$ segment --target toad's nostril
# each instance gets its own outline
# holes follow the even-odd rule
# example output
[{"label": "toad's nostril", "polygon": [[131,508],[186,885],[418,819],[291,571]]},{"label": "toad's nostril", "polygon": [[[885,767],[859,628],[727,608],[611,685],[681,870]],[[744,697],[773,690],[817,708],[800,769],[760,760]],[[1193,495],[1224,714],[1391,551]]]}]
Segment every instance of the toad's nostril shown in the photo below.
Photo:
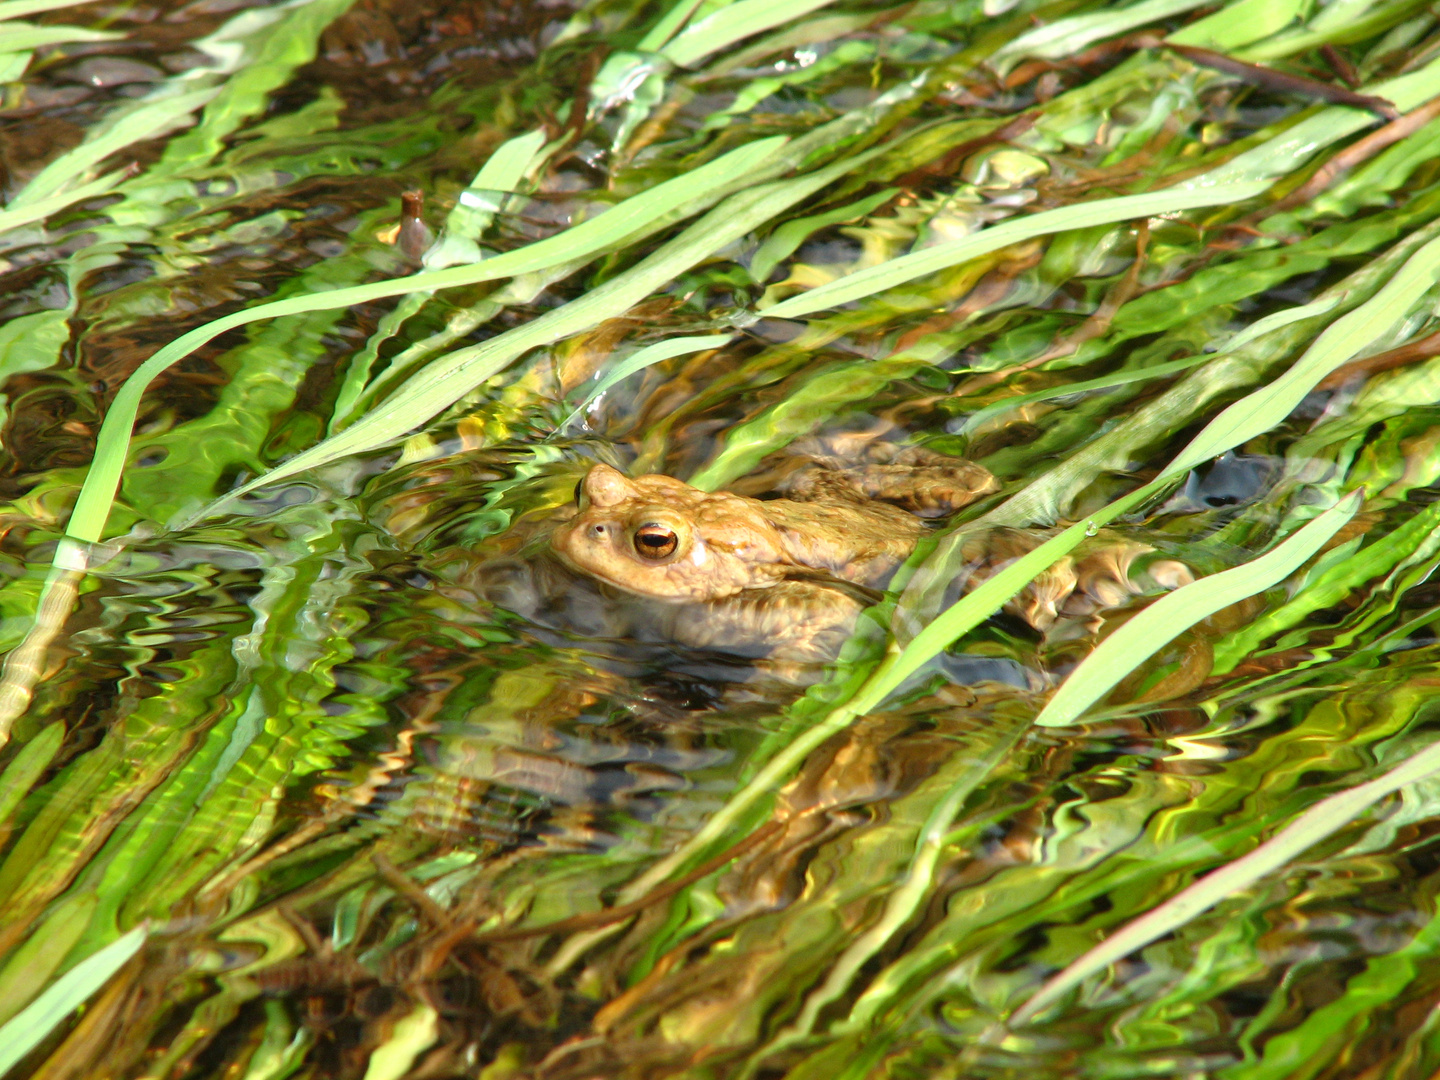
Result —
[{"label": "toad's nostril", "polygon": [[605,525],[601,524],[592,525],[591,532],[595,538],[603,538],[607,533],[607,529]]}]

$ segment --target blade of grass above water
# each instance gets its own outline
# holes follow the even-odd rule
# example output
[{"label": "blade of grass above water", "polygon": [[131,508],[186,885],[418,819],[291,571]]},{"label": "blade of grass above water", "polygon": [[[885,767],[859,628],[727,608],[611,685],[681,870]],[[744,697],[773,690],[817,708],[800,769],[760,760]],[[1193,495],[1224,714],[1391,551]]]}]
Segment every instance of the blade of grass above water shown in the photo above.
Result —
[{"label": "blade of grass above water", "polygon": [[1076,722],[1084,712],[1145,661],[1184,631],[1223,608],[1273,587],[1299,568],[1348,522],[1360,508],[1362,493],[1356,492],[1320,515],[1271,551],[1247,563],[1198,580],[1164,596],[1113,632],[1070,674],[1035,720],[1038,726],[1063,726]]},{"label": "blade of grass above water", "polygon": [[1036,28],[995,52],[988,64],[1003,75],[1025,57],[1053,59],[1071,55],[1104,38],[1116,36],[1141,26],[1204,6],[1201,0],[1144,0],[1128,6],[1068,17]]},{"label": "blade of grass above water", "polygon": [[762,185],[732,196],[636,266],[576,300],[479,345],[457,351],[428,366],[372,412],[348,428],[250,482],[202,512],[202,516],[228,500],[300,472],[380,446],[432,418],[529,349],[550,344],[619,315],[704,258],[858,166],[868,155],[860,155],[804,177]]},{"label": "blade of grass above water", "polygon": [[676,0],[668,12],[646,33],[637,46],[637,50],[642,53],[658,51],[678,33],[685,24],[705,2],[705,0]]},{"label": "blade of grass above water", "polygon": [[0,49],[7,53],[25,52],[41,47],[74,43],[111,41],[124,39],[125,34],[111,31],[90,30],[68,26],[38,26],[26,23],[0,23]]},{"label": "blade of grass above water", "polygon": [[1381,799],[1407,785],[1440,771],[1440,744],[1436,744],[1375,779],[1322,800],[1280,832],[1243,857],[1207,875],[1079,957],[1051,979],[1016,1011],[1010,1020],[1011,1027],[1030,1023],[1088,976],[1182,926],[1227,897],[1247,889],[1312,846],[1344,827]]},{"label": "blade of grass above water", "polygon": [[[680,178],[659,185],[620,204],[608,212],[556,236],[475,265],[421,273],[389,281],[274,302],[241,311],[192,330],[156,352],[130,376],[110,406],[98,438],[95,456],[66,530],[69,537],[90,542],[100,539],[118,483],[140,401],[150,382],[165,369],[223,332],[260,319],[350,306],[412,291],[473,284],[535,271],[586,252],[598,252],[673,211],[756,170],[777,153],[786,140],[777,137],[747,145]],[[387,419],[393,412],[392,406],[381,406]],[[335,438],[352,435],[358,424]]]},{"label": "blade of grass above water", "polygon": [[689,67],[710,55],[744,38],[760,33],[830,4],[835,0],[738,0],[690,25],[659,51],[679,67]]},{"label": "blade of grass above water", "polygon": [[102,987],[143,945],[148,935],[148,928],[142,925],[133,929],[70,969],[29,1006],[0,1028],[0,1077],[6,1073],[49,1035],[52,1031]]},{"label": "blade of grass above water", "polygon": [[1253,181],[1209,186],[1199,189],[1172,188],[1159,192],[1090,201],[1005,221],[975,234],[893,259],[873,268],[857,272],[760,311],[766,318],[795,318],[849,303],[1025,240],[1058,232],[1244,201],[1262,194],[1269,185],[1268,181]]},{"label": "blade of grass above water", "polygon": [[587,407],[602,395],[629,376],[655,364],[674,358],[710,349],[718,349],[732,340],[732,335],[721,334],[675,338],[649,345],[610,367],[572,412],[557,427],[557,432],[563,431],[579,418]]},{"label": "blade of grass above water", "polygon": [[79,5],[89,2],[89,0],[6,0],[0,3],[0,20],[8,20]]},{"label": "blade of grass above water", "polygon": [[1309,7],[1307,0],[1240,0],[1215,13],[1192,23],[1169,35],[1167,40],[1179,44],[1198,46],[1222,51],[1250,44],[1283,30],[1297,21]]}]

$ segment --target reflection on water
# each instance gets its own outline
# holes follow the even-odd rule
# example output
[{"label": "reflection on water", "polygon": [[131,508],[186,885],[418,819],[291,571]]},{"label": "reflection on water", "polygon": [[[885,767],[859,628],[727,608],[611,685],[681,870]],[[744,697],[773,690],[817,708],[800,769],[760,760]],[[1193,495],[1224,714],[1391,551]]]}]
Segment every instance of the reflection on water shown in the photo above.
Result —
[{"label": "reflection on water", "polygon": [[[1437,1069],[1435,782],[1410,787],[1284,872],[1116,965],[1043,1023],[997,1037],[996,1021],[1088,946],[1283,825],[1306,806],[1429,745],[1437,652],[1440,416],[1428,367],[1316,391],[1287,422],[1189,475],[1154,512],[1098,531],[1054,586],[988,619],[862,717],[833,709],[890,645],[922,629],[922,604],[864,617],[840,664],[676,645],[661,610],[574,576],[549,555],[548,537],[595,462],[773,497],[801,433],[852,446],[911,441],[985,464],[1004,489],[932,529],[973,520],[1168,394],[1174,382],[1138,377],[1059,396],[1075,374],[1048,361],[1073,356],[1109,377],[1202,355],[1249,318],[1303,303],[1433,217],[1432,173],[1396,171],[1352,230],[1246,253],[1256,229],[1170,221],[1064,235],[804,323],[759,320],[726,343],[636,372],[557,431],[600,366],[653,341],[732,327],[728,315],[1080,189],[1123,188],[1180,144],[1198,156],[1301,108],[1219,87],[1192,103],[1194,136],[1139,128],[1159,89],[1120,102],[1095,132],[1023,152],[954,129],[951,97],[916,103],[915,129],[958,139],[903,161],[763,277],[747,240],[596,329],[529,353],[424,431],[179,524],[211,498],[320,439],[370,373],[399,373],[553,309],[626,266],[624,252],[494,311],[488,286],[426,299],[401,326],[390,302],[288,317],[228,334],[166,373],[146,397],[114,524],[126,541],[90,575],[0,767],[0,1024],[18,1015],[40,986],[144,923],[146,947],[23,1061],[17,1075],[201,1078],[714,1076],[1051,1078],[1207,1075],[1233,1068],[1343,1033],[1327,1076],[1421,1077]],[[250,302],[394,277],[412,264],[392,243],[402,190],[425,189],[431,228],[500,141],[533,122],[555,138],[576,134],[560,107],[611,52],[636,46],[621,3],[593,4],[571,34],[563,2],[356,4],[280,75],[244,128],[219,135],[202,168],[162,170],[182,131],[133,148],[147,187],[81,203],[46,228],[5,234],[2,313],[36,351],[4,372],[0,631],[23,631],[102,418],[123,382],[163,341]],[[203,0],[80,10],[127,34],[41,59],[0,103],[0,180],[13,195],[103,114],[199,64],[202,38],[263,5]],[[1153,595],[1250,558],[1321,494],[1364,483],[1372,502],[1305,577],[1228,608],[1181,635],[1123,682],[1079,730],[1031,728],[1053,686]],[[619,158],[596,126],[551,165],[531,198],[504,204],[484,242],[502,251],[548,235],[672,174],[748,80],[811,70],[792,46],[706,78]],[[905,4],[882,15],[842,3],[826,14],[865,63],[809,90],[778,89],[726,120],[726,138],[802,132],[968,46],[968,5]],[[1188,433],[1188,416],[1055,493],[1041,518],[1076,520],[1155,473]],[[1025,522],[967,532],[953,571],[901,570],[939,609],[976,583],[999,547],[1017,555],[1048,535]],[[1043,64],[1029,84],[946,88],[994,110],[1045,108],[1073,73]],[[1345,1011],[1345,988],[1393,1003],[1386,1025]]]}]

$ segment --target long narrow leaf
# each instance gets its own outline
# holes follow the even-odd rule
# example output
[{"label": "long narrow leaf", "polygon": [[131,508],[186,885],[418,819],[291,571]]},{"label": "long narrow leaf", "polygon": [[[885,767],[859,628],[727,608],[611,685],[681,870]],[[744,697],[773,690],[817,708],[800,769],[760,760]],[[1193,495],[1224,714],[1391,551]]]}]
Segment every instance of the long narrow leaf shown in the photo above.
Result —
[{"label": "long narrow leaf", "polygon": [[1196,581],[1166,595],[1112,633],[1069,676],[1035,720],[1038,726],[1063,726],[1074,722],[1136,667],[1184,631],[1223,608],[1268,589],[1290,575],[1319,550],[1357,512],[1363,498],[1358,491],[1313,520],[1274,549],[1250,562]]},{"label": "long narrow leaf", "polygon": [[559,431],[567,428],[580,416],[589,405],[617,384],[633,374],[653,365],[676,357],[721,347],[731,340],[731,335],[705,335],[669,339],[639,350],[611,368],[606,373],[586,395],[580,403],[559,425]]},{"label": "long narrow leaf", "polygon": [[22,52],[46,46],[72,43],[108,41],[122,39],[124,34],[108,31],[91,30],[67,26],[34,26],[22,23],[0,23],[0,52]]},{"label": "long narrow leaf", "polygon": [[6,0],[0,3],[0,20],[11,20],[62,8],[77,6],[87,2],[87,0]]},{"label": "long narrow leaf", "polygon": [[1417,251],[1373,299],[1334,322],[1289,370],[1260,391],[1250,395],[1221,412],[1166,469],[1167,474],[1184,472],[1232,447],[1267,431],[1286,418],[1323,377],[1340,366],[1394,325],[1440,280],[1440,238]]},{"label": "long narrow leaf", "polygon": [[1440,772],[1440,743],[1427,749],[1381,776],[1320,801],[1279,833],[1243,857],[1207,875],[1082,955],[1053,977],[1010,1018],[1011,1027],[1031,1022],[1086,977],[1182,926],[1227,897],[1243,891],[1342,828],[1381,799],[1406,786]]},{"label": "long narrow leaf", "polygon": [[1265,182],[1251,181],[1193,189],[1168,189],[1158,192],[1090,201],[1003,222],[975,234],[909,254],[847,276],[765,309],[763,315],[774,318],[795,318],[866,297],[1022,241],[1052,233],[1238,202],[1258,196],[1269,186]]},{"label": "long narrow leaf", "polygon": [[1080,51],[1093,42],[1202,6],[1201,0],[1142,0],[1141,3],[1060,19],[1024,34],[995,53],[989,63],[1003,74],[1022,58],[1032,57],[1053,59]]},{"label": "long narrow leaf", "polygon": [[18,208],[0,211],[0,234],[16,228],[42,220],[76,203],[102,195],[111,190],[125,178],[126,171],[117,170],[81,186],[29,203]]},{"label": "long narrow leaf", "polygon": [[35,1001],[0,1028],[0,1077],[7,1072],[108,981],[144,945],[149,929],[143,925],[133,929],[79,963],[43,992]]},{"label": "long narrow leaf", "polygon": [[855,167],[867,156],[861,154],[804,177],[761,185],[733,196],[636,266],[580,298],[510,331],[436,361],[360,421],[239,488],[221,502],[293,475],[354,454],[374,449],[427,421],[532,348],[548,345],[619,315],[692,266]]},{"label": "long narrow leaf", "polygon": [[689,26],[659,51],[679,67],[688,67],[737,41],[780,25],[834,2],[834,0],[739,0]]},{"label": "long narrow leaf", "polygon": [[[113,400],[98,437],[95,457],[67,527],[68,536],[92,542],[100,538],[117,488],[138,406],[149,383],[169,366],[226,331],[261,319],[355,305],[416,290],[468,285],[531,272],[606,248],[703,195],[750,173],[776,154],[786,140],[775,138],[749,144],[676,180],[668,181],[622,203],[609,212],[554,237],[479,264],[417,274],[385,282],[278,301],[241,311],[193,330],[160,349],[134,372]],[[395,419],[395,408],[383,407],[380,419],[387,423]],[[352,428],[341,434],[361,446]],[[463,367],[476,353],[469,352],[456,367]],[[416,419],[394,431],[398,433],[420,422]]]}]

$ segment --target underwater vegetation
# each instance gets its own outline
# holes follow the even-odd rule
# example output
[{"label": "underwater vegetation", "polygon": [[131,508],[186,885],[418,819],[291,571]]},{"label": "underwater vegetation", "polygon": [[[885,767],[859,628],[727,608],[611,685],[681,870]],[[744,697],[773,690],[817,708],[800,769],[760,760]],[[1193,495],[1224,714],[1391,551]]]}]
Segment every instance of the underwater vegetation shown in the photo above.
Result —
[{"label": "underwater vegetation", "polygon": [[[909,0],[189,0],[0,0],[0,1076],[46,1078],[593,1078],[1422,1078],[1440,1074],[1440,716],[1440,104],[1440,15],[1415,0]],[[548,576],[549,535],[596,463],[761,497],[819,444],[901,445],[978,462],[997,479],[968,506],[932,520],[885,592],[875,587],[837,662],[804,665],[620,632],[592,616],[608,595]],[[1016,616],[1014,598],[1117,536],[1189,570],[1163,587],[1039,627]],[[981,581],[974,547],[1001,533],[1033,540]]]}]

